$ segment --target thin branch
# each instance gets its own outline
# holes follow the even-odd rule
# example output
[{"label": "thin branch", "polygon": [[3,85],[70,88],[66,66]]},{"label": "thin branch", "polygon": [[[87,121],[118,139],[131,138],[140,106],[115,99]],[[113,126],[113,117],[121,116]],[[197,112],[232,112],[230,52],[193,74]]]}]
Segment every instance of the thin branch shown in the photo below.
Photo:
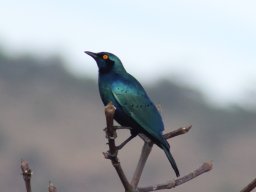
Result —
[{"label": "thin branch", "polygon": [[140,188],[139,187],[138,192],[147,192],[159,190],[166,189],[170,189],[182,184],[183,184],[206,172],[210,171],[212,168],[212,162],[205,162],[207,163],[203,163],[203,165],[194,171],[186,175],[181,178],[175,179],[170,181],[166,183],[153,186],[143,187],[145,188]]},{"label": "thin branch", "polygon": [[32,171],[29,167],[29,165],[28,161],[24,160],[21,160],[21,169],[23,177],[25,183],[26,189],[27,192],[31,192],[32,191],[31,188],[31,183]]},{"label": "thin branch", "polygon": [[133,188],[137,188],[138,184],[142,174],[144,168],[149,155],[152,149],[153,145],[153,143],[151,142],[144,142],[144,144],[142,150],[141,155],[139,160],[131,182],[131,184]]},{"label": "thin branch", "polygon": [[[142,150],[138,163],[132,178],[131,183],[129,183],[125,175],[123,170],[117,157],[118,153],[118,149],[115,143],[115,140],[117,136],[116,130],[123,129],[131,129],[130,127],[114,126],[113,121],[115,110],[115,108],[111,102],[105,107],[105,113],[107,125],[106,132],[106,137],[108,140],[109,150],[110,151],[103,153],[106,159],[110,159],[124,187],[126,192],[146,192],[164,189],[170,189],[189,181],[202,174],[211,170],[212,168],[212,162],[205,163],[199,168],[183,177],[169,181],[169,182],[162,184],[140,188],[137,187],[139,182],[145,165],[153,146],[153,142],[149,138],[142,134],[138,135],[144,140],[144,144]],[[169,139],[173,137],[181,135],[187,133],[191,129],[192,125],[180,128],[171,132],[167,133],[163,135],[165,139]]]},{"label": "thin branch", "polygon": [[51,181],[49,181],[48,192],[57,192],[57,189]]},{"label": "thin branch", "polygon": [[188,132],[192,127],[192,125],[190,125],[186,127],[182,127],[180,128],[165,134],[164,135],[165,140],[166,139],[170,139],[170,138],[184,134]]},{"label": "thin branch", "polygon": [[127,179],[121,166],[119,161],[117,157],[118,152],[117,148],[115,144],[116,132],[113,126],[113,120],[115,111],[115,107],[111,104],[113,103],[109,103],[105,108],[106,122],[107,123],[106,134],[107,140],[108,138],[109,151],[105,153],[103,153],[105,157],[106,158],[111,160],[112,164],[116,171],[125,189],[125,191],[132,191],[132,188]]},{"label": "thin branch", "polygon": [[255,187],[256,189],[256,178],[251,182],[244,188],[239,192],[251,192]]},{"label": "thin branch", "polygon": [[[140,137],[144,140],[144,144],[142,150],[140,158],[135,171],[132,179],[131,184],[133,188],[137,188],[138,184],[142,174],[142,172],[144,168],[149,155],[152,149],[153,145],[149,138],[148,138],[144,135],[140,135]],[[164,137],[167,139],[169,139],[173,137],[181,135],[186,133],[191,129],[192,125],[185,127],[183,127],[165,134]]]},{"label": "thin branch", "polygon": [[[182,127],[173,131],[170,132],[163,135],[165,139],[169,139],[173,137],[181,135],[187,133],[192,127],[192,125],[190,125],[186,127]],[[131,127],[123,126],[114,126],[112,127],[116,130],[129,130],[133,129]],[[143,138],[142,138],[143,140],[145,139]]]}]

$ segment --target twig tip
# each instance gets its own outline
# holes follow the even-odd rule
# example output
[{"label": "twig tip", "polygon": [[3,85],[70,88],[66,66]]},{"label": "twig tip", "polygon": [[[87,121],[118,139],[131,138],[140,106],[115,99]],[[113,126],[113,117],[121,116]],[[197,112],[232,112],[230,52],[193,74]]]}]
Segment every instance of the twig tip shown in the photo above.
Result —
[{"label": "twig tip", "polygon": [[105,112],[108,113],[114,113],[116,109],[116,107],[112,104],[114,103],[110,102],[105,106]]},{"label": "twig tip", "polygon": [[184,127],[181,128],[183,132],[183,133],[187,133],[189,130],[190,132],[190,130],[192,127],[192,125],[188,125],[190,126]]},{"label": "twig tip", "polygon": [[203,163],[202,167],[206,170],[209,171],[213,168],[213,164],[212,161],[208,161],[208,162]]}]

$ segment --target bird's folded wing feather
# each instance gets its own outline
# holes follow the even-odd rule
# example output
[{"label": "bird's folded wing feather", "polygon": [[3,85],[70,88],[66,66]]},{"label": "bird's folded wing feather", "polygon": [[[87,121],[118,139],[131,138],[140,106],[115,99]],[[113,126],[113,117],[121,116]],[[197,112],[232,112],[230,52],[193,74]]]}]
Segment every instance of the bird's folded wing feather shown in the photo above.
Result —
[{"label": "bird's folded wing feather", "polygon": [[156,138],[158,138],[160,134],[161,135],[164,128],[161,116],[160,116],[159,112],[155,106],[151,101],[144,90],[142,86],[137,82],[136,82],[132,84],[120,81],[116,82],[112,85],[112,91],[113,95],[116,100],[120,105],[125,113],[133,119],[142,128],[152,136]]}]

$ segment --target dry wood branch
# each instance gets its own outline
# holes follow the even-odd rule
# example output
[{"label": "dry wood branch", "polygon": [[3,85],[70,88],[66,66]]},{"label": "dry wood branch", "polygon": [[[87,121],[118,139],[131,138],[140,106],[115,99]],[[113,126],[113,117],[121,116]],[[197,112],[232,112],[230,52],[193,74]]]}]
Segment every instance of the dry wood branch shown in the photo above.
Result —
[{"label": "dry wood branch", "polygon": [[244,188],[239,192],[251,192],[255,187],[256,189],[256,178],[251,182]]},{"label": "dry wood branch", "polygon": [[132,179],[131,184],[133,188],[137,188],[138,184],[140,179],[145,165],[149,155],[152,149],[153,143],[151,142],[144,142],[143,149],[142,147],[141,155],[139,160],[135,171]]},{"label": "dry wood branch", "polygon": [[29,167],[29,165],[28,161],[24,160],[21,160],[21,169],[23,177],[25,183],[26,189],[27,192],[31,192],[31,183],[32,171]]},{"label": "dry wood branch", "polygon": [[178,129],[165,134],[164,133],[164,137],[165,139],[169,139],[173,137],[174,137],[187,133],[192,127],[192,125],[190,125],[186,127],[182,127]]},{"label": "dry wood branch", "polygon": [[[123,129],[132,129],[128,127],[116,126],[113,125],[113,120],[115,111],[115,107],[110,102],[105,108],[105,113],[107,125],[106,132],[106,137],[108,140],[109,149],[108,152],[103,153],[106,159],[110,159],[114,168],[115,168],[118,175],[124,187],[126,192],[146,192],[164,189],[170,189],[189,181],[202,174],[211,170],[212,168],[212,163],[210,162],[204,163],[201,167],[190,173],[180,178],[175,179],[163,184],[162,184],[140,188],[138,185],[140,179],[145,165],[149,155],[152,149],[153,144],[145,135],[139,135],[144,141],[144,143],[139,160],[132,179],[130,184],[125,175],[117,156],[118,154],[118,149],[115,143],[115,140],[117,136],[116,130]],[[167,139],[187,133],[191,129],[191,125],[187,127],[183,127],[163,135]]]},{"label": "dry wood branch", "polygon": [[106,134],[107,140],[108,138],[109,151],[105,153],[103,153],[106,159],[110,159],[112,163],[112,164],[116,171],[125,189],[125,191],[132,191],[132,188],[127,179],[124,173],[120,163],[117,157],[118,152],[117,148],[115,144],[116,132],[113,126],[113,120],[115,111],[115,107],[111,104],[113,103],[109,103],[105,108],[106,122],[107,123]]},{"label": "dry wood branch", "polygon": [[203,165],[194,171],[180,178],[172,180],[166,183],[153,186],[152,186],[141,188],[138,189],[139,192],[147,192],[159,190],[166,189],[170,189],[187,182],[202,174],[211,170],[212,168],[212,162],[205,162],[207,163],[203,163]]},{"label": "dry wood branch", "polygon": [[[31,184],[32,170],[30,169],[28,161],[24,160],[21,160],[21,169],[24,181],[25,181],[26,190],[27,192],[31,192],[32,191],[31,188]],[[51,181],[49,181],[48,191],[51,192],[57,192],[57,188],[55,187]]]}]

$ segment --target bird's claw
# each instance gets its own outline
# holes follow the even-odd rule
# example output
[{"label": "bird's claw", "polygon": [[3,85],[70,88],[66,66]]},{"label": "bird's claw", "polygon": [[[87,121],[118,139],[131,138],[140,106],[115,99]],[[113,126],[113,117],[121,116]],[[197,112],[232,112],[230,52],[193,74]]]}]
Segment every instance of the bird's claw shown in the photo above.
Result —
[{"label": "bird's claw", "polygon": [[113,154],[108,151],[107,152],[103,152],[104,157],[107,159],[111,159],[117,157],[117,151],[114,153]]},{"label": "bird's claw", "polygon": [[117,134],[115,130],[113,131],[113,135],[110,136],[109,132],[108,134],[108,130],[109,129],[105,128],[102,130],[104,131],[106,135],[105,134],[106,139],[110,139],[113,140],[117,138]]}]

